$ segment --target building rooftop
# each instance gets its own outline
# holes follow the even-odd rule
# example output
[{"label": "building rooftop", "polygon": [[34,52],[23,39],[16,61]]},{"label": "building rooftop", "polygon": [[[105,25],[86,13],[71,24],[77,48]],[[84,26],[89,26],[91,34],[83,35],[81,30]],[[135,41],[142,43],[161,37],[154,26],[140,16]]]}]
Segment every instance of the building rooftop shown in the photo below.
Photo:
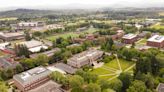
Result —
[{"label": "building rooftop", "polygon": [[30,26],[28,25],[32,26],[35,26],[39,23],[37,22],[21,22],[17,24],[19,25],[17,26]]},{"label": "building rooftop", "polygon": [[74,68],[66,64],[62,63],[57,63],[55,66],[55,67],[60,69],[70,74],[74,74],[75,73],[77,69]]},{"label": "building rooftop", "polygon": [[34,58],[38,56],[39,54],[43,54],[48,56],[49,57],[54,55],[54,53],[60,51],[60,49],[59,48],[55,48],[53,49],[48,51],[42,52],[44,53],[39,53],[30,55],[30,57]]},{"label": "building rooftop", "polygon": [[15,66],[19,64],[19,63],[14,61],[14,60],[9,57],[0,57],[0,68],[4,68],[2,69],[17,67]]},{"label": "building rooftop", "polygon": [[92,49],[93,50],[88,50],[81,53],[75,55],[67,60],[68,62],[68,64],[73,63],[74,63],[75,66],[77,63],[81,65],[86,65],[84,64],[89,63],[90,60],[94,60],[94,59],[98,57],[96,56],[99,56],[103,54],[103,51],[96,50]]},{"label": "building rooftop", "polygon": [[62,85],[60,85],[55,82],[51,80],[42,85],[36,88],[29,91],[27,92],[66,92],[64,90],[59,87]]},{"label": "building rooftop", "polygon": [[124,39],[132,39],[138,36],[135,34],[129,33],[131,34],[127,34],[122,37]]},{"label": "building rooftop", "polygon": [[164,36],[156,35],[153,36],[146,41],[156,42],[160,42],[159,43],[164,41]]},{"label": "building rooftop", "polygon": [[6,33],[0,32],[0,35],[4,37],[10,37],[21,36],[25,34],[22,32],[18,32]]},{"label": "building rooftop", "polygon": [[164,83],[160,83],[157,87],[156,91],[157,89],[157,92],[164,92]]},{"label": "building rooftop", "polygon": [[96,50],[87,50],[89,51],[85,51],[81,53],[75,55],[71,58],[69,59],[76,61],[78,61],[83,59],[87,59],[87,57],[91,57],[99,53],[104,53],[102,51]]},{"label": "building rooftop", "polygon": [[30,83],[39,79],[43,77],[48,76],[51,72],[51,71],[41,66],[39,67],[37,67],[22,73],[14,75],[14,77],[12,77],[20,83],[20,84],[24,86],[29,84]]},{"label": "building rooftop", "polygon": [[42,46],[43,43],[39,41],[35,40],[33,40],[29,41],[22,42],[19,44],[23,44],[27,46],[27,48],[31,48],[35,47]]}]

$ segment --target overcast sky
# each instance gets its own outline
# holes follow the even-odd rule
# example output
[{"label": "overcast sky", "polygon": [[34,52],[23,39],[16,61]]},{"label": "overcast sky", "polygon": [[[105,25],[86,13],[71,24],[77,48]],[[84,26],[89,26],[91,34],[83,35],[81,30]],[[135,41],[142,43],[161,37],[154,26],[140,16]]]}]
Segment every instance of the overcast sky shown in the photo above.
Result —
[{"label": "overcast sky", "polygon": [[108,5],[119,4],[117,5],[121,4],[125,4],[123,5],[127,4],[128,7],[129,3],[131,5],[138,5],[136,4],[147,5],[148,3],[149,7],[151,5],[157,5],[158,8],[158,5],[162,5],[162,3],[164,7],[164,0],[0,0],[0,8],[15,7],[29,7],[44,6],[57,6],[71,4],[85,4],[100,5]]}]

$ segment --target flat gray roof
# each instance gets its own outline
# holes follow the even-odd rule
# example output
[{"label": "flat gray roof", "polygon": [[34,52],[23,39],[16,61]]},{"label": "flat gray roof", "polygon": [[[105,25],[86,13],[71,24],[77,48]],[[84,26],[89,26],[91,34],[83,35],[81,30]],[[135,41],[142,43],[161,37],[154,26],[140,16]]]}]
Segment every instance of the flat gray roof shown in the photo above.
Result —
[{"label": "flat gray roof", "polygon": [[14,60],[9,57],[0,57],[0,67],[3,68],[8,68],[17,67],[15,66],[19,64],[19,63],[14,61]]},{"label": "flat gray roof", "polygon": [[22,32],[16,32],[12,33],[14,32],[10,33],[6,33],[0,32],[0,35],[4,37],[12,37],[19,36],[23,36],[25,34]]},{"label": "flat gray roof", "polygon": [[135,34],[130,33],[125,35],[121,38],[126,39],[132,39],[138,36]]},{"label": "flat gray roof", "polygon": [[98,54],[103,54],[103,51],[97,50],[88,50],[83,52],[82,52],[73,56],[74,57],[72,57],[67,60],[73,62],[78,62],[79,63],[87,61],[89,58],[87,57],[94,57]]},{"label": "flat gray roof", "polygon": [[32,82],[37,80],[43,77],[49,76],[48,75],[52,72],[44,67],[40,66],[41,67],[37,67],[32,69],[25,72],[23,72],[19,74],[14,75],[13,78],[14,79],[18,81],[22,86],[24,86],[31,83]]},{"label": "flat gray roof", "polygon": [[77,70],[77,69],[70,66],[66,64],[62,63],[57,63],[55,66],[55,67],[60,69],[70,74],[74,74]]},{"label": "flat gray roof", "polygon": [[60,51],[60,49],[59,48],[55,48],[53,49],[48,51],[42,52],[44,53],[39,53],[30,55],[30,57],[35,58],[39,55],[42,54],[47,55],[49,57],[54,55],[54,53]]}]

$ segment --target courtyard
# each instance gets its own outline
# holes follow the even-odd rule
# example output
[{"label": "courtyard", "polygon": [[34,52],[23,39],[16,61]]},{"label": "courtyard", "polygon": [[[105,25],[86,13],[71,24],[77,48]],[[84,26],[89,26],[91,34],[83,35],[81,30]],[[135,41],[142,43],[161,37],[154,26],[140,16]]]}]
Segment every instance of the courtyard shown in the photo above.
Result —
[{"label": "courtyard", "polygon": [[128,72],[132,74],[133,74],[133,68],[135,67],[135,63],[131,61],[127,61],[122,59],[118,59],[116,55],[116,59],[113,60],[108,63],[106,63],[101,67],[94,69],[92,70],[94,71],[90,71],[93,73],[98,75],[99,79],[104,79],[109,81],[114,79],[118,77],[122,72]]}]

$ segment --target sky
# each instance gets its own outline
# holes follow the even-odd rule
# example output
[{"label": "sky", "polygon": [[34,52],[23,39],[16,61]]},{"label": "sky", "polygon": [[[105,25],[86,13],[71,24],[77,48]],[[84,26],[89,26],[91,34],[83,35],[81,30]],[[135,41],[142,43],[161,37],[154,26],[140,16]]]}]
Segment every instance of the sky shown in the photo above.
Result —
[{"label": "sky", "polygon": [[144,6],[144,5],[147,6],[147,5],[149,6],[153,5],[151,6],[155,6],[159,7],[158,6],[163,4],[164,7],[164,0],[0,0],[0,8],[15,7],[37,7],[42,6],[46,7],[53,6],[59,6],[75,4],[80,4],[95,5],[103,5],[101,6],[110,5],[125,5],[123,6],[127,5],[126,6],[130,5],[133,6],[137,5]]}]

